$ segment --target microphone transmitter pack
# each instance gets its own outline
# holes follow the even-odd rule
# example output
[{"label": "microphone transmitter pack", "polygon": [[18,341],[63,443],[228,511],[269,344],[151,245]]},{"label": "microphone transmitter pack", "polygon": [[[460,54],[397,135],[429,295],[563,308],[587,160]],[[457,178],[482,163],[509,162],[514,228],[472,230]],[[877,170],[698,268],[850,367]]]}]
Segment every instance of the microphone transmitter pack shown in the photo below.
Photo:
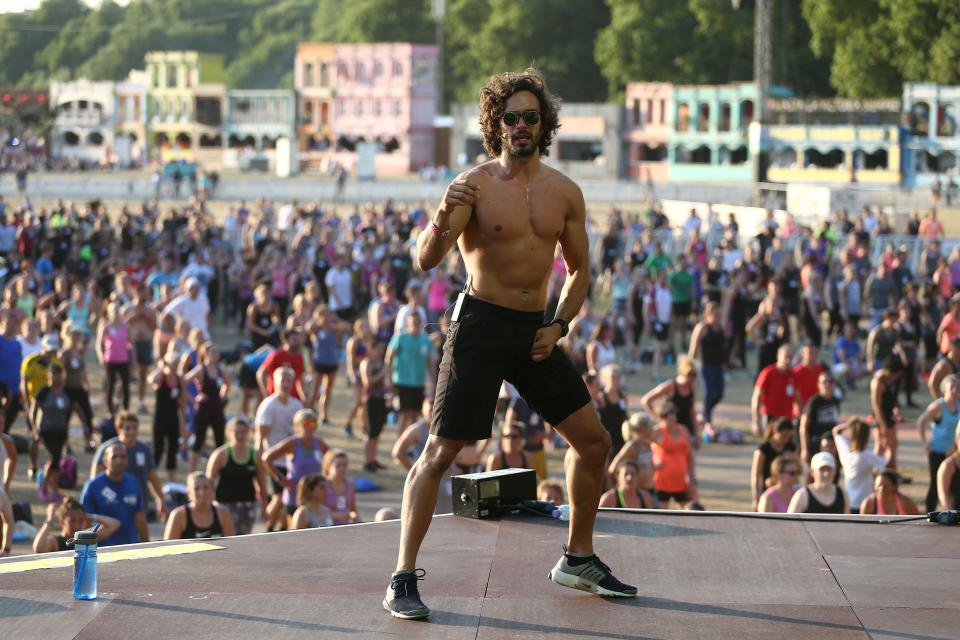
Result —
[{"label": "microphone transmitter pack", "polygon": [[510,468],[495,471],[466,474],[452,477],[452,498],[454,515],[479,519],[487,519],[509,514],[519,513],[521,509],[518,505],[527,500],[536,500],[537,481],[535,470]]}]

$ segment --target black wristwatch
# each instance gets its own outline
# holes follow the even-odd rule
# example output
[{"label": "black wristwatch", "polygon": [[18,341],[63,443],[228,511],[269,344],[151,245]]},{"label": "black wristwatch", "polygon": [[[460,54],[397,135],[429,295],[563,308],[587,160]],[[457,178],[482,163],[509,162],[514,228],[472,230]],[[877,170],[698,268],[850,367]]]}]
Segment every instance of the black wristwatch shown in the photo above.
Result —
[{"label": "black wristwatch", "polygon": [[545,325],[549,327],[555,324],[559,324],[561,327],[561,338],[566,337],[569,331],[569,324],[563,319],[558,317],[553,320]]}]

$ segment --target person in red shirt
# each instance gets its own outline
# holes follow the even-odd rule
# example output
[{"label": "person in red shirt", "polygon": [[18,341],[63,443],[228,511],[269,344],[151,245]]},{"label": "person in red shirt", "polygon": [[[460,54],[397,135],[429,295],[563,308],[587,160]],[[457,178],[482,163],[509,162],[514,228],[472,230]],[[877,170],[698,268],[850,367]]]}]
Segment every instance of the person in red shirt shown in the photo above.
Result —
[{"label": "person in red shirt", "polygon": [[274,371],[284,366],[288,366],[293,369],[295,376],[294,383],[291,395],[302,401],[307,397],[302,386],[302,378],[305,368],[302,352],[304,336],[302,327],[296,326],[286,329],[281,336],[282,343],[280,348],[274,351],[266,358],[257,371],[257,380],[264,398],[274,393],[273,376]]},{"label": "person in red shirt", "polygon": [[796,381],[794,373],[790,367],[792,359],[792,348],[788,345],[782,345],[777,352],[777,359],[775,363],[764,368],[757,377],[752,402],[752,423],[754,434],[758,437],[762,437],[764,424],[774,418],[785,418],[792,420],[798,413],[796,405]]},{"label": "person in red shirt", "polygon": [[950,342],[955,337],[960,336],[960,294],[956,294],[949,300],[949,312],[942,319],[937,331],[937,339],[941,354],[947,354],[950,350]]},{"label": "person in red shirt", "polygon": [[807,402],[818,393],[818,382],[820,374],[824,371],[824,367],[818,360],[819,350],[817,346],[812,344],[807,344],[802,347],[800,354],[800,362],[792,370],[794,375],[796,387],[796,400],[799,407],[805,407]]}]

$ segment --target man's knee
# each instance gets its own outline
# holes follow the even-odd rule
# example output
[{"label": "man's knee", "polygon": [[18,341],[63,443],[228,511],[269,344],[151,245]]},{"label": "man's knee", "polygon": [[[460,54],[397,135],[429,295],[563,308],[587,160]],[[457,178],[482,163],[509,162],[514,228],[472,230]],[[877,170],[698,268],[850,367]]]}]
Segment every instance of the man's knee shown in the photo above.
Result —
[{"label": "man's knee", "polygon": [[464,441],[458,441],[446,439],[439,439],[434,436],[431,436],[423,453],[418,460],[417,465],[425,470],[438,475],[445,473],[453,463],[456,457],[464,445]]}]

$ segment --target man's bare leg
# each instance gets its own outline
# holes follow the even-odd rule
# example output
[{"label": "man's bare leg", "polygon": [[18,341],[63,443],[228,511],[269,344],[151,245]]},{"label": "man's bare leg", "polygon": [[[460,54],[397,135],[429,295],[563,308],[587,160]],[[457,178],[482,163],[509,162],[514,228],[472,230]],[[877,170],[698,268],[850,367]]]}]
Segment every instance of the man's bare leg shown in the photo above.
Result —
[{"label": "man's bare leg", "polygon": [[564,553],[549,574],[549,578],[557,584],[605,596],[620,597],[634,597],[637,593],[636,587],[620,582],[593,552],[593,534],[607,458],[611,445],[610,436],[602,426],[592,405],[587,404],[556,426],[557,430],[567,438],[573,452],[571,464],[567,472],[567,483],[571,513],[567,547]]},{"label": "man's bare leg", "polygon": [[430,435],[424,450],[409,472],[404,487],[401,514],[401,536],[396,571],[412,571],[415,567],[418,553],[431,522],[437,502],[440,482],[466,441],[456,440]]},{"label": "man's bare leg", "polygon": [[593,406],[588,404],[575,412],[554,428],[568,441],[573,452],[572,464],[568,467],[566,480],[570,510],[570,521],[567,544],[568,552],[588,555],[593,553],[592,537],[595,520],[601,495],[606,462],[611,445],[610,436],[600,424]]}]

